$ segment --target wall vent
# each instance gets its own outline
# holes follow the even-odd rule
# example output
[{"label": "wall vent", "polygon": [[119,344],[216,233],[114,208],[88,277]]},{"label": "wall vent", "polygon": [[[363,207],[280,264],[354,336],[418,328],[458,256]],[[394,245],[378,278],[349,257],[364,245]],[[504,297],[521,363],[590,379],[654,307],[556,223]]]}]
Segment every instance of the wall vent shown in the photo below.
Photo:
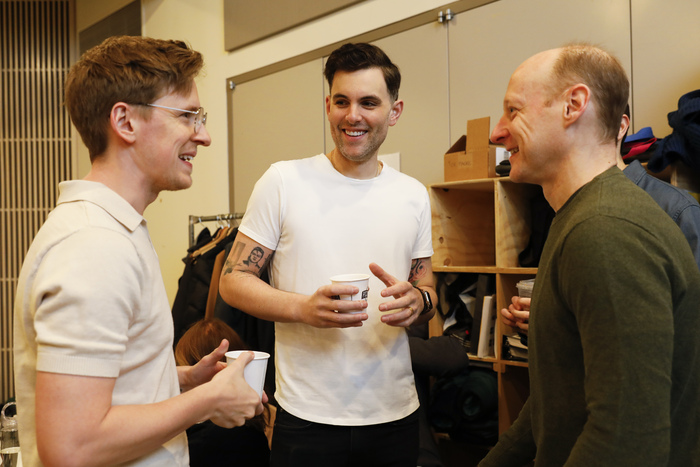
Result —
[{"label": "wall vent", "polygon": [[15,396],[13,371],[12,340],[13,307],[17,281],[22,262],[32,240],[56,202],[58,182],[74,177],[71,137],[72,131],[68,115],[63,106],[63,85],[71,60],[72,0],[21,0],[9,1],[1,0],[0,6],[0,293],[0,402]]}]

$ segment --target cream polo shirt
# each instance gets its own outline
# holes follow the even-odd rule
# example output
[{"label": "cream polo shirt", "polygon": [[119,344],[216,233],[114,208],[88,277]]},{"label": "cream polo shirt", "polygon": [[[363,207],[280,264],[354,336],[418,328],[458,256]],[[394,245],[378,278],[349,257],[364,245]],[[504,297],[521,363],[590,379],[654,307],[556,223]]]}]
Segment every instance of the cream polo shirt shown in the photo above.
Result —
[{"label": "cream polo shirt", "polygon": [[[60,184],[58,204],[38,233],[28,252],[20,274],[15,304],[14,351],[20,438],[24,465],[28,467],[41,465],[37,453],[34,422],[35,372],[40,371],[86,376],[116,378],[112,405],[156,403],[179,394],[179,385],[173,353],[173,324],[157,256],[152,245],[144,218],[123,198],[99,182],[69,181]],[[189,466],[186,435],[182,433],[151,454],[125,465],[142,466]],[[66,420],[65,423],[80,423],[80,420]]]}]

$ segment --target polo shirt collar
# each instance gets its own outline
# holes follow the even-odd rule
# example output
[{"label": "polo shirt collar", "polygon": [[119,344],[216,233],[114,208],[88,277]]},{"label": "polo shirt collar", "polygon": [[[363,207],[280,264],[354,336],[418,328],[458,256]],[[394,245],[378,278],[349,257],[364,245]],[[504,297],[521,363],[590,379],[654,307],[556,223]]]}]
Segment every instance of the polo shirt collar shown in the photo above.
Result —
[{"label": "polo shirt collar", "polygon": [[59,183],[59,198],[57,204],[60,204],[81,201],[89,202],[100,207],[108,213],[126,228],[132,232],[136,230],[141,223],[146,221],[142,215],[137,212],[126,200],[102,183],[83,180],[72,180]]}]

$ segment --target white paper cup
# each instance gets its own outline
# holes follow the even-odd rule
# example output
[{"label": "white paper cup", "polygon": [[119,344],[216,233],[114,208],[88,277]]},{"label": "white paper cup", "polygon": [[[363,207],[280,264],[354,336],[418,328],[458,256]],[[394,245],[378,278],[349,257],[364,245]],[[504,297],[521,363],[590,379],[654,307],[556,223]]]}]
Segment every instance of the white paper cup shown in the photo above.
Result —
[{"label": "white paper cup", "polygon": [[535,279],[529,279],[520,281],[515,285],[518,289],[519,296],[523,298],[531,298],[534,285]]},{"label": "white paper cup", "polygon": [[[333,284],[353,285],[359,289],[358,293],[350,295],[340,295],[336,296],[336,299],[353,301],[366,300],[368,299],[369,285],[369,274],[344,274],[331,277],[330,279]],[[355,311],[354,313],[359,313],[359,311]]]},{"label": "white paper cup", "polygon": [[[270,354],[262,351],[253,351],[255,356],[253,361],[249,362],[244,369],[244,379],[258,394],[262,398],[263,390],[265,379],[267,364]],[[229,364],[233,363],[242,353],[251,351],[245,350],[239,350],[237,351],[230,351],[225,354],[228,365]]]}]

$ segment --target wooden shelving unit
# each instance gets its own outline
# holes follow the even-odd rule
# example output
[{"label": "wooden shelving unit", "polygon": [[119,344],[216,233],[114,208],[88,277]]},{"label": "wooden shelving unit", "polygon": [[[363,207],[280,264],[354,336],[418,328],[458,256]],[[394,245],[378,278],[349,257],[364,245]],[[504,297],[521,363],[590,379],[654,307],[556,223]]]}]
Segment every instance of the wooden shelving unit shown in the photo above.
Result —
[{"label": "wooden shelving unit", "polygon": [[[521,280],[534,277],[537,268],[519,268],[518,255],[527,245],[530,237],[531,201],[539,192],[539,187],[526,184],[516,184],[508,178],[493,178],[436,184],[429,187],[432,207],[432,232],[435,253],[432,258],[433,270],[437,273],[468,273],[493,274],[496,279],[496,293],[497,311],[507,305],[513,295],[517,294],[516,283]],[[502,335],[515,332],[503,324],[499,317],[496,329],[496,355],[492,358],[469,357],[476,363],[491,365],[498,375],[499,417],[499,431],[503,432],[513,423],[529,394],[527,363],[502,359],[501,347]],[[431,335],[442,335],[442,323],[439,317],[431,321],[430,329]]]}]

